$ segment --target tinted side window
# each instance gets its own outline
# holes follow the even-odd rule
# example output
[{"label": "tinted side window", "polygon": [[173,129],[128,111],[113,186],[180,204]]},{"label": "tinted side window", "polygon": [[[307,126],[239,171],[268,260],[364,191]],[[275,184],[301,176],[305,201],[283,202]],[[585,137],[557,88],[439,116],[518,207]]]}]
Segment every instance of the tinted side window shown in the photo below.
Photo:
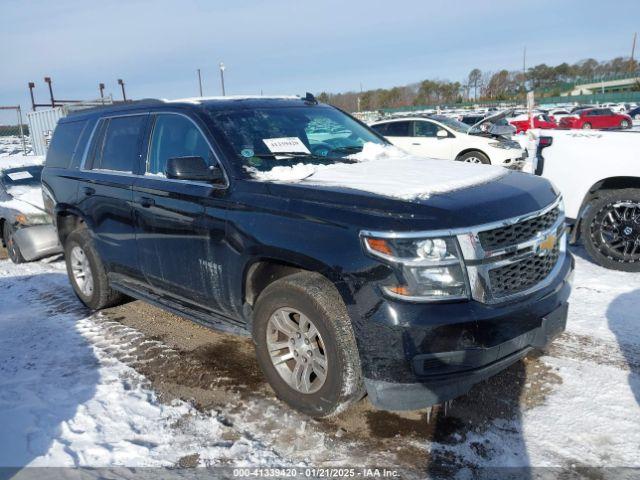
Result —
[{"label": "tinted side window", "polygon": [[146,119],[146,115],[133,115],[135,116],[114,117],[107,120],[101,150],[97,152],[93,164],[93,169],[109,170],[123,172],[132,172],[138,155],[140,138],[144,128]]},{"label": "tinted side window", "polygon": [[377,125],[372,125],[371,128],[372,129],[379,134],[384,136],[385,134],[386,136],[387,128],[388,124],[381,124]]},{"label": "tinted side window", "polygon": [[150,145],[146,171],[153,174],[164,174],[166,165],[168,159],[176,157],[198,156],[204,158],[208,163],[212,163],[212,153],[207,142],[201,132],[192,121],[180,115],[172,114],[159,114],[156,118]]},{"label": "tinted side window", "polygon": [[386,134],[383,134],[387,136],[398,137],[408,137],[411,135],[410,130],[411,122],[407,121],[403,121],[399,122],[391,122],[387,124]]},{"label": "tinted side window", "polygon": [[87,121],[79,121],[79,122],[63,123],[59,123],[55,130],[53,137],[46,156],[46,165],[49,167],[56,167],[67,168],[71,163],[74,153],[78,146],[78,141]]},{"label": "tinted side window", "polygon": [[414,124],[414,136],[419,137],[436,137],[439,127],[435,124],[431,122],[425,121],[415,121]]}]

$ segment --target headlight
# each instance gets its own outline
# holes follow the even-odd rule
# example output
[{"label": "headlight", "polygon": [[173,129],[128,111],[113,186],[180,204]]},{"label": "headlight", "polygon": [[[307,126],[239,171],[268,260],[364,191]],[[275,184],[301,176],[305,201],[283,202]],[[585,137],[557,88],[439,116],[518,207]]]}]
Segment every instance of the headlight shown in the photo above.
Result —
[{"label": "headlight", "polygon": [[519,149],[521,148],[519,144],[515,142],[489,142],[489,145],[496,148],[505,149]]},{"label": "headlight", "polygon": [[16,222],[24,226],[40,225],[45,224],[51,223],[49,215],[45,214],[27,214],[29,215],[22,214],[18,214],[15,218]]},{"label": "headlight", "polygon": [[397,268],[399,282],[395,284],[382,286],[383,290],[388,294],[394,297],[410,301],[429,301],[463,299],[469,299],[467,283],[461,255],[457,240],[453,237],[427,238],[383,238],[363,233],[363,241],[366,251]]}]

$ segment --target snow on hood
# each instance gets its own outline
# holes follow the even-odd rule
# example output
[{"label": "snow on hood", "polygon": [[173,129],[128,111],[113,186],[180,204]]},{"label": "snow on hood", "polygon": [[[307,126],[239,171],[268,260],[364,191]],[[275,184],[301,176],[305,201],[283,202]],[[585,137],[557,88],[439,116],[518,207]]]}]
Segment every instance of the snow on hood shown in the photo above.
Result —
[{"label": "snow on hood", "polygon": [[44,209],[44,205],[41,186],[15,186],[7,189],[7,193],[13,198],[5,202],[0,203],[1,206],[14,209],[26,214],[33,213],[43,213]]},{"label": "snow on hood", "polygon": [[495,180],[508,174],[506,168],[416,157],[408,154],[396,147],[366,142],[361,152],[347,157],[358,161],[355,163],[341,163],[329,165],[312,165],[300,163],[290,167],[275,167],[267,172],[251,171],[256,180],[297,183],[303,181],[307,184],[348,188],[406,200],[424,199],[430,196],[466,188]]},{"label": "snow on hood", "polygon": [[8,169],[24,167],[44,164],[45,158],[44,156],[27,155],[10,155],[0,157],[0,170],[4,170]]}]

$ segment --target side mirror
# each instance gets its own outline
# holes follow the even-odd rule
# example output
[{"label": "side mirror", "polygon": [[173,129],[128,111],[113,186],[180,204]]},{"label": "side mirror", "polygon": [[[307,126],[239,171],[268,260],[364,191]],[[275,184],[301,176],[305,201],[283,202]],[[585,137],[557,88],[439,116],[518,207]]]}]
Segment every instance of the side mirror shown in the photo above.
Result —
[{"label": "side mirror", "polygon": [[176,157],[168,159],[165,170],[167,178],[172,179],[211,182],[218,181],[224,178],[222,171],[218,166],[209,166],[203,158],[198,156],[186,156],[184,157]]},{"label": "side mirror", "polygon": [[436,134],[436,137],[440,139],[447,138],[449,137],[449,135],[447,131],[443,129],[439,129]]}]

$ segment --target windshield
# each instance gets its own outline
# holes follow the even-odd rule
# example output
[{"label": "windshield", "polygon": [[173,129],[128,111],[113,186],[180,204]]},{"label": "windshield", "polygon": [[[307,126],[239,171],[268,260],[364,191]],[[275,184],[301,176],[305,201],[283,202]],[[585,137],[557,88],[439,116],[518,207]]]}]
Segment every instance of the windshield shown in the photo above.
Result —
[{"label": "windshield", "polygon": [[0,179],[7,189],[15,186],[39,186],[41,182],[41,174],[43,167],[41,166],[30,166],[28,167],[24,167],[8,169],[0,172]]},{"label": "windshield", "polygon": [[448,117],[434,117],[434,121],[435,120],[441,123],[457,132],[462,133],[468,133],[470,129],[470,126],[464,123],[452,118]]},{"label": "windshield", "polygon": [[230,145],[238,160],[246,167],[261,170],[269,170],[276,166],[288,166],[299,163],[327,164],[351,161],[343,157],[360,152],[366,142],[385,144],[385,142],[366,127],[357,122],[337,109],[323,106],[309,106],[307,107],[274,107],[250,109],[222,110],[211,110],[211,116],[216,126]]}]

